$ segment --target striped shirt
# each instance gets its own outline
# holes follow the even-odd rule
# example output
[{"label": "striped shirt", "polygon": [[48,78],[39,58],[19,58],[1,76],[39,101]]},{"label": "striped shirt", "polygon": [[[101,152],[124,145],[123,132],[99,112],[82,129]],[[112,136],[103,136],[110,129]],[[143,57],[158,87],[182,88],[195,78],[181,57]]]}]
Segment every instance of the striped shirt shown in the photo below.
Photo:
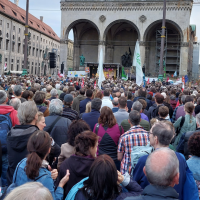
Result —
[{"label": "striped shirt", "polygon": [[149,135],[147,131],[143,129],[140,125],[138,125],[132,127],[120,137],[118,145],[118,152],[123,152],[123,157],[121,162],[121,166],[120,170],[122,174],[125,174],[127,172],[131,173],[131,151],[134,145],[135,146],[146,146],[148,141],[149,141]]}]

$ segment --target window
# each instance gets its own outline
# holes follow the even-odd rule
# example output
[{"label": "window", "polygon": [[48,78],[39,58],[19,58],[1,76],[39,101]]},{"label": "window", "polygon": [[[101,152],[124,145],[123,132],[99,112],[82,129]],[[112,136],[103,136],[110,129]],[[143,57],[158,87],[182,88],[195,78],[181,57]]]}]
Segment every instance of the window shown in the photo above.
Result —
[{"label": "window", "polygon": [[31,24],[34,24],[32,23],[34,22],[30,21]]},{"label": "window", "polygon": [[17,15],[17,13],[16,12],[12,10],[13,13],[16,17]]},{"label": "window", "polygon": [[7,39],[9,36],[8,32],[6,35]]},{"label": "window", "polygon": [[21,44],[19,42],[18,44],[18,53],[20,53],[20,48]]},{"label": "window", "polygon": [[38,49],[36,49],[36,57],[38,57]]},{"label": "window", "polygon": [[11,71],[13,71],[13,64],[11,64]]},{"label": "window", "polygon": [[7,23],[7,28],[9,28],[9,23]]},{"label": "window", "polygon": [[35,53],[35,48],[33,48],[32,55],[33,57]]},{"label": "window", "polygon": [[8,50],[9,46],[9,40],[6,40],[6,50]]},{"label": "window", "polygon": [[15,43],[13,41],[12,46],[12,52],[14,52],[15,48]]},{"label": "window", "polygon": [[13,26],[13,30],[15,31],[15,26]]},{"label": "window", "polygon": [[0,49],[2,49],[2,38],[0,38]]},{"label": "window", "polygon": [[19,65],[17,65],[17,71],[19,71]]},{"label": "window", "polygon": [[15,37],[13,34],[13,39],[14,41]]},{"label": "window", "polygon": [[44,29],[46,28],[42,27],[44,31],[46,30]]},{"label": "window", "polygon": [[0,20],[0,25],[2,25],[2,20]]},{"label": "window", "polygon": [[1,4],[0,5],[2,8],[3,9],[5,10],[5,6]]},{"label": "window", "polygon": [[33,35],[33,39],[35,39],[35,35]]},{"label": "window", "polygon": [[25,22],[25,17],[21,15],[22,18]]},{"label": "window", "polygon": [[37,72],[37,67],[35,67],[35,76]]},{"label": "window", "polygon": [[19,60],[17,60],[17,63],[19,63]]},{"label": "window", "polygon": [[31,53],[31,47],[29,47],[29,50],[28,55],[32,54]]},{"label": "window", "polygon": [[44,44],[45,43],[45,39],[43,39]]},{"label": "window", "polygon": [[40,57],[42,57],[42,50],[40,50]]},{"label": "window", "polygon": [[38,28],[40,28],[40,26],[41,25],[37,24]]},{"label": "window", "polygon": [[5,62],[7,62],[7,58],[5,58]]},{"label": "window", "polygon": [[19,34],[21,30],[19,27]]},{"label": "window", "polygon": [[15,59],[11,59],[12,64],[14,60]]}]

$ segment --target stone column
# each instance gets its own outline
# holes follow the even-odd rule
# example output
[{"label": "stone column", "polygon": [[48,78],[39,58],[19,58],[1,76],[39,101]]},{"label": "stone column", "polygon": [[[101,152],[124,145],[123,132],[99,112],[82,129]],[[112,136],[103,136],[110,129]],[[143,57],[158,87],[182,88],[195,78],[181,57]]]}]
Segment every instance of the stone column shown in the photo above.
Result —
[{"label": "stone column", "polygon": [[99,42],[98,49],[98,58],[97,63],[99,63],[100,51],[102,48],[103,50],[103,63],[105,63],[105,41],[101,40],[103,41],[100,40]]},{"label": "stone column", "polygon": [[141,62],[141,66],[142,68],[145,62],[145,50],[146,42],[141,41],[139,42],[140,48],[140,52]]},{"label": "stone column", "polygon": [[145,61],[144,59],[145,69],[147,71],[144,71],[148,74],[152,72],[150,72],[149,61],[149,54],[150,48],[151,47],[147,46],[145,48]]},{"label": "stone column", "polygon": [[75,71],[78,71],[80,66],[80,44],[78,43],[74,43],[74,52],[73,56],[74,54],[73,59],[73,66]]},{"label": "stone column", "polygon": [[63,38],[60,42],[60,63],[62,64],[63,62],[64,66],[64,68],[65,74],[68,69],[67,60],[68,44],[68,40],[64,39]]},{"label": "stone column", "polygon": [[188,59],[189,47],[189,43],[187,42],[183,42],[181,43],[180,54],[180,65],[179,72],[179,76],[182,76],[187,75],[188,65],[188,61],[189,57]]}]

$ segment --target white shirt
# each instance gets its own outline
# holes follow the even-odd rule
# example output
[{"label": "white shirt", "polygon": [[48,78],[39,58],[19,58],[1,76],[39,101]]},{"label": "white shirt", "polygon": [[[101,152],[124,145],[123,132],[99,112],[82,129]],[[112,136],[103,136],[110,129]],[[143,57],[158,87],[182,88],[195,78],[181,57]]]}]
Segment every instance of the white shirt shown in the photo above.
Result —
[{"label": "white shirt", "polygon": [[112,100],[111,102],[110,97],[105,96],[104,98],[103,96],[101,108],[102,110],[102,107],[106,106],[112,109],[113,107]]}]

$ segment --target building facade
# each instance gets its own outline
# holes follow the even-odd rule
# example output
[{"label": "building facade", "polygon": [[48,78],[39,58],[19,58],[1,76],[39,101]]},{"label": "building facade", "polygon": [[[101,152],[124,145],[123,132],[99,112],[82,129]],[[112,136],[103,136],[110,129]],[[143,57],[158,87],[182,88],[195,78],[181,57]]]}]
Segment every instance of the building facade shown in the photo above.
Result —
[{"label": "building facade", "polygon": [[[0,74],[4,73],[4,67],[7,66],[7,71],[22,71],[24,64],[24,47],[25,35],[24,37],[25,26],[26,12],[15,4],[7,0],[1,0],[0,3],[0,53],[2,57],[0,64]],[[60,66],[60,39],[52,29],[52,28],[43,22],[43,17],[37,18],[30,14],[29,15],[29,26],[28,33],[29,31],[28,52],[28,70],[29,74],[38,75],[42,75],[50,73],[49,66],[49,58],[48,53],[54,51],[57,55],[57,60],[56,65],[58,69]]]},{"label": "building facade", "polygon": [[[136,0],[117,0],[119,1],[109,0],[105,1],[99,0],[92,1],[70,0],[61,0],[61,55],[60,53],[61,62],[65,60],[65,69],[67,69],[67,61],[66,56],[68,53],[69,31],[73,28],[74,36],[74,60],[73,65],[75,70],[82,69],[80,66],[80,56],[83,54],[86,63],[98,63],[99,59],[100,50],[103,49],[103,63],[121,63],[121,56],[128,52],[133,59],[136,40],[139,40],[140,44],[141,58],[141,65],[145,67],[146,74],[151,76],[158,75],[160,50],[162,20],[163,14],[163,0],[144,1]],[[190,52],[190,17],[193,4],[191,0],[177,1],[167,0],[166,23],[166,30],[165,51],[164,56],[166,64],[166,73],[173,74],[176,70],[179,76],[186,75],[190,65],[189,50]]]},{"label": "building facade", "polygon": [[73,49],[74,45],[73,47],[74,43],[72,40],[68,40],[68,45],[67,60],[67,66],[68,70],[71,70],[72,72],[73,68],[73,53],[74,53]]}]

